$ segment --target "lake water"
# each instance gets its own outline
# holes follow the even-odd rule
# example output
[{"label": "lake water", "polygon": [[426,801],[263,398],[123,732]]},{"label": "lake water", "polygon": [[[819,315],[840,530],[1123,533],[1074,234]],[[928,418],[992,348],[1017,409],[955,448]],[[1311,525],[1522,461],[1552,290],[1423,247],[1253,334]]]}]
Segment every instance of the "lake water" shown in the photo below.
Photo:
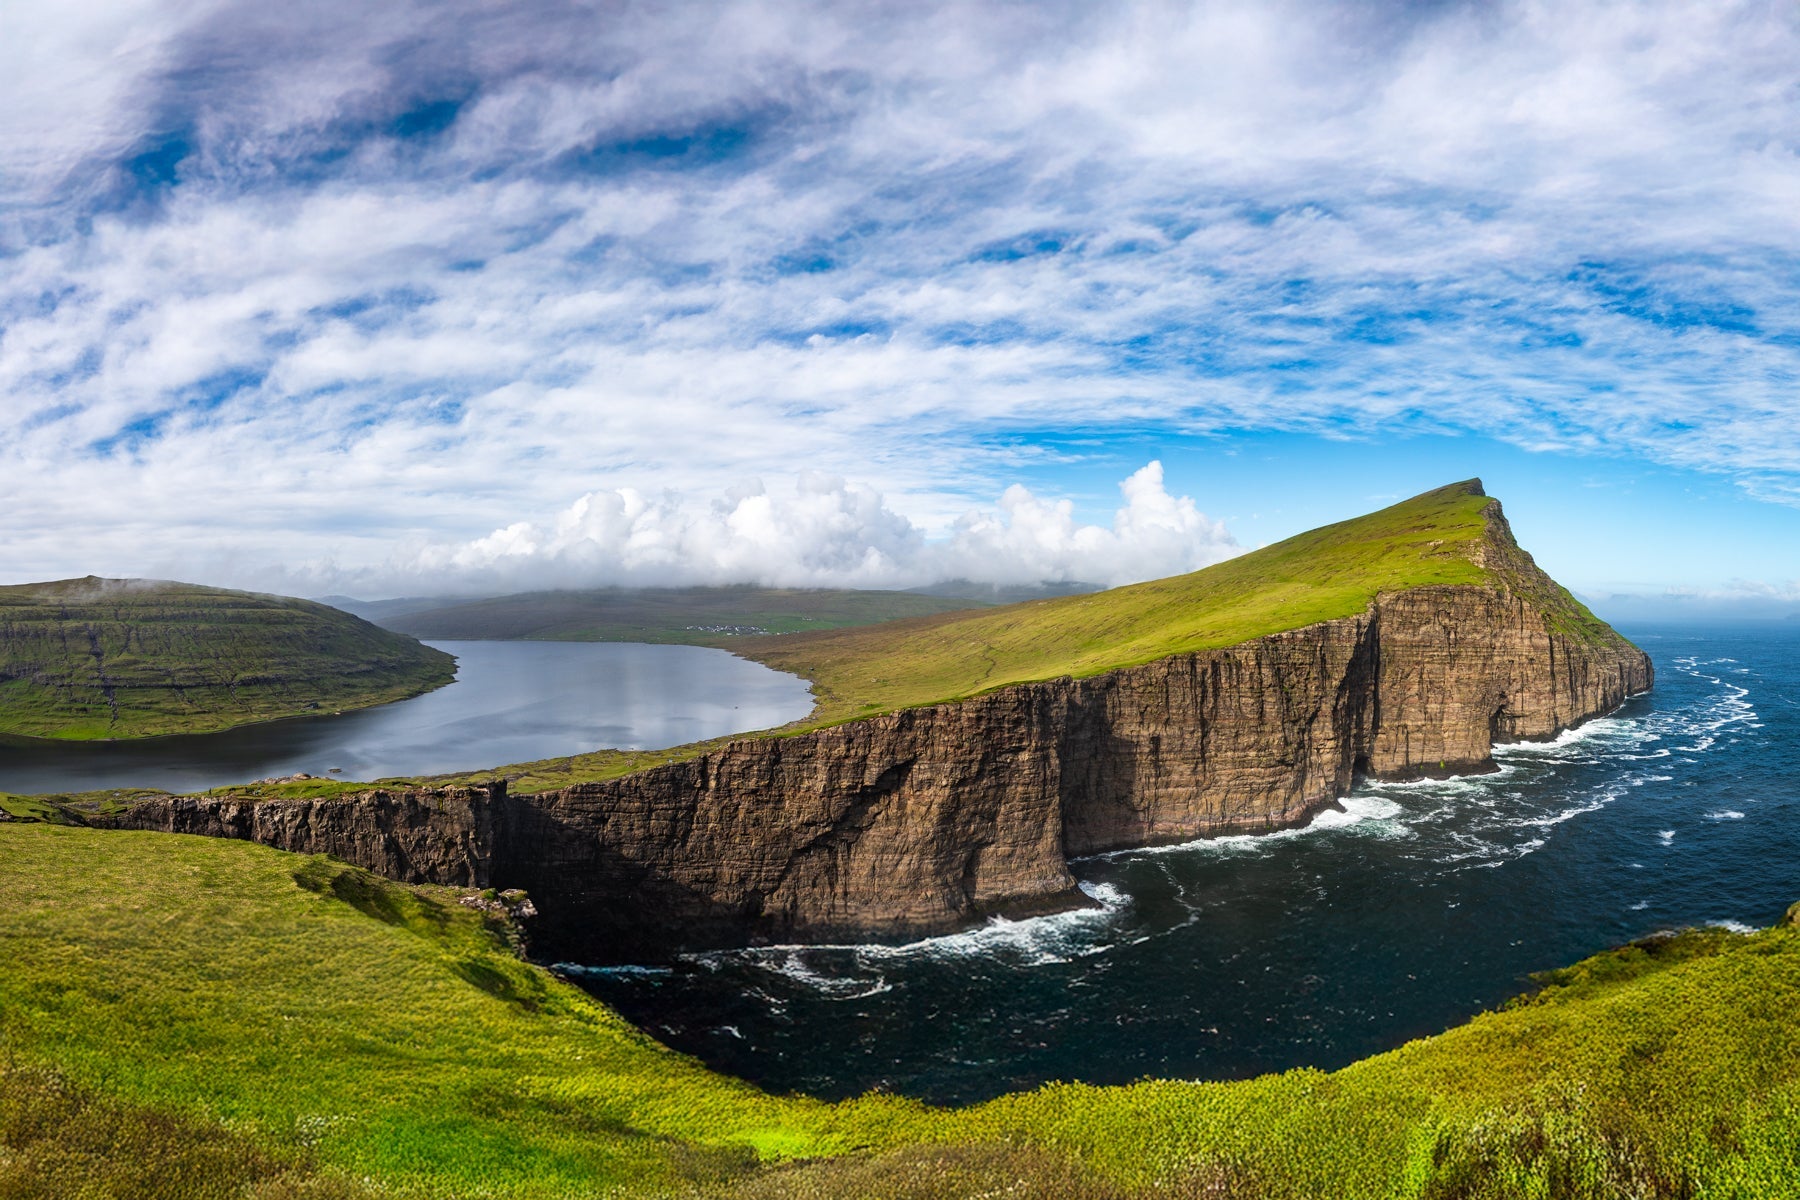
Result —
[{"label": "lake water", "polygon": [[653,749],[783,724],[807,715],[812,705],[807,682],[712,648],[612,643],[432,642],[459,659],[456,682],[426,695],[370,709],[259,724],[219,733],[110,743],[68,743],[0,737],[0,792],[36,794],[134,786],[190,791],[299,772],[356,779],[467,771],[604,748]]},{"label": "lake water", "polygon": [[1084,887],[1103,907],[1091,911],[1009,923],[902,947],[767,948],[691,956],[671,966],[580,971],[582,983],[658,1037],[716,1067],[772,1088],[840,1098],[877,1086],[939,1102],[969,1101],[1059,1078],[1118,1084],[1144,1077],[1232,1078],[1308,1064],[1328,1069],[1447,1027],[1526,988],[1529,975],[1660,929],[1707,923],[1768,926],[1800,895],[1800,627],[1625,629],[1656,660],[1657,690],[1553,743],[1502,749],[1499,774],[1440,782],[1365,786],[1303,830],[1110,855],[1075,864]]}]

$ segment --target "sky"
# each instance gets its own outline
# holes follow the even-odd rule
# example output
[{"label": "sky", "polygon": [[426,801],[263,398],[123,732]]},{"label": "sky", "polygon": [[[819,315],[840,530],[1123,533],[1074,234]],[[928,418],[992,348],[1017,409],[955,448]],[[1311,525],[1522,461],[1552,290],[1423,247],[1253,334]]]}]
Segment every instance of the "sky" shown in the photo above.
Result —
[{"label": "sky", "polygon": [[86,575],[166,577],[303,594],[393,595],[643,583],[911,586],[942,578],[1119,583],[1192,569],[1438,485],[1479,475],[1542,565],[1606,613],[1800,612],[1800,8],[1784,3],[671,3],[16,0],[0,17],[0,583]]}]

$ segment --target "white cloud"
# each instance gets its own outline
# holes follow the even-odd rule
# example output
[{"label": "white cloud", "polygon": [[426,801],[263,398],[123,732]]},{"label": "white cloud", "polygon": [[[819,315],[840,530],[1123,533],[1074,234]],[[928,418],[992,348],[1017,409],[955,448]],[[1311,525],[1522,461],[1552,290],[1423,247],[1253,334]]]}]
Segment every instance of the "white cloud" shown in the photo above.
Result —
[{"label": "white cloud", "polygon": [[[661,538],[641,548],[646,565],[672,543],[713,563],[753,559],[759,519],[821,555],[807,571],[876,577],[905,554],[875,515],[784,497],[745,510],[743,532],[676,539],[661,494],[706,495],[803,467],[863,481],[933,531],[1013,478],[1034,432],[1053,430],[1473,431],[1534,448],[1618,455],[1725,474],[1783,503],[1800,496],[1800,226],[1800,12],[1770,3],[936,5],[494,3],[145,3],[119,8],[26,2],[0,45],[0,493],[19,577],[123,570],[269,572],[292,560],[371,570],[423,545],[455,546],[601,484]],[[1015,562],[1077,573],[1184,530],[1182,512],[1132,512],[1130,537],[1022,499],[963,530]]]},{"label": "white cloud", "polygon": [[316,567],[308,580],[312,590],[352,589],[393,592],[447,586],[467,590],[554,587],[754,583],[772,586],[909,587],[955,578],[998,584],[1077,581],[1114,585],[1191,571],[1242,552],[1223,524],[1198,512],[1191,498],[1168,495],[1159,462],[1150,462],[1119,485],[1125,499],[1110,528],[1076,523],[1070,500],[1043,500],[1021,485],[1008,488],[995,508],[966,512],[939,538],[890,508],[873,488],[820,473],[802,473],[792,488],[769,490],[757,481],[733,489],[709,505],[672,492],[649,496],[629,488],[588,492],[547,524],[515,523],[468,542],[430,546],[377,570],[347,575]]}]

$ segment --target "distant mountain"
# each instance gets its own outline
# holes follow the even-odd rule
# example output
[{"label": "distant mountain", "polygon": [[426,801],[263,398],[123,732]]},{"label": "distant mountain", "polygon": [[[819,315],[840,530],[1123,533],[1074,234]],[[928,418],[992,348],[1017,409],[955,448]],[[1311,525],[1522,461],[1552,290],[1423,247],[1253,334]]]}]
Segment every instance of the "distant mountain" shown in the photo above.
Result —
[{"label": "distant mountain", "polygon": [[1001,605],[1033,600],[1091,593],[1102,590],[1102,585],[1079,581],[1042,582],[1035,584],[1009,585],[986,584],[964,579],[956,579],[907,590],[918,594],[950,598],[966,598],[989,604]]},{"label": "distant mountain", "polygon": [[983,607],[982,600],[894,591],[765,588],[747,586],[545,591],[474,601],[450,601],[407,610],[397,607],[417,601],[385,601],[391,610],[369,606],[372,621],[417,637],[440,640],[518,640],[619,641],[721,645],[743,636],[837,629]]},{"label": "distant mountain", "polygon": [[478,599],[464,596],[412,597],[367,601],[345,596],[333,595],[315,598],[315,602],[332,607],[379,625],[415,613],[466,604]]},{"label": "distant mountain", "polygon": [[373,705],[421,694],[453,680],[455,658],[332,607],[310,601],[163,581],[88,578],[0,587],[0,733],[67,739],[106,739],[214,731],[259,721]]}]

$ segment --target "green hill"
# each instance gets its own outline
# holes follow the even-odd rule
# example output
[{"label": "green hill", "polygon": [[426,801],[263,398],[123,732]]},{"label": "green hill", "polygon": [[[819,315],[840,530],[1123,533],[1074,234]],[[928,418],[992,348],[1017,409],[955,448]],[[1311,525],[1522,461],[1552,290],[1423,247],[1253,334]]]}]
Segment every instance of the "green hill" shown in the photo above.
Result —
[{"label": "green hill", "polygon": [[453,657],[329,607],[308,601],[161,581],[88,578],[0,588],[0,733],[64,739],[124,738],[213,731],[258,721],[378,704],[416,695],[452,681],[455,669]]},{"label": "green hill", "polygon": [[377,616],[380,624],[415,636],[446,640],[503,640],[626,641],[735,647],[746,635],[791,633],[865,625],[979,607],[983,602],[957,596],[934,596],[907,592],[824,589],[783,589],[737,586],[674,588],[573,590],[527,593]]},{"label": "green hill", "polygon": [[536,1199],[668,1195],[788,1200],[1005,1196],[1020,1200],[1463,1200],[1785,1196],[1800,1173],[1800,1034],[1790,999],[1800,993],[1800,929],[1738,935],[1715,929],[1648,940],[1553,974],[1536,997],[1333,1073],[1301,1070],[1239,1082],[1156,1080],[1118,1088],[1057,1084],[965,1109],[940,1109],[886,1094],[837,1103],[767,1094],[663,1048],[586,995],[511,953],[502,926],[449,889],[403,887],[326,858],[294,856],[238,841],[0,822],[0,1153],[0,1197]]},{"label": "green hill", "polygon": [[[812,681],[816,706],[811,716],[767,736],[781,736],[912,707],[956,700],[1025,682],[1091,676],[1179,654],[1216,648],[1365,611],[1379,594],[1432,585],[1482,585],[1529,597],[1557,630],[1585,639],[1620,641],[1619,635],[1541,571],[1515,542],[1497,500],[1486,496],[1478,479],[1438,488],[1374,513],[1322,527],[1193,573],[1107,590],[824,631],[730,639],[732,652]],[[522,792],[608,778],[713,749],[716,742],[651,752],[608,750],[444,778],[473,783],[503,773]]]},{"label": "green hill", "polygon": [[1364,611],[1379,593],[1430,585],[1470,584],[1527,592],[1560,624],[1596,637],[1617,636],[1539,570],[1514,542],[1496,501],[1474,479],[1440,488],[1368,515],[1323,527],[1190,574],[1097,592],[851,630],[743,640],[731,646],[734,652],[813,681],[819,707],[812,726],[974,695],[1018,683],[1068,676],[1085,677],[1182,653],[1215,648]]}]

